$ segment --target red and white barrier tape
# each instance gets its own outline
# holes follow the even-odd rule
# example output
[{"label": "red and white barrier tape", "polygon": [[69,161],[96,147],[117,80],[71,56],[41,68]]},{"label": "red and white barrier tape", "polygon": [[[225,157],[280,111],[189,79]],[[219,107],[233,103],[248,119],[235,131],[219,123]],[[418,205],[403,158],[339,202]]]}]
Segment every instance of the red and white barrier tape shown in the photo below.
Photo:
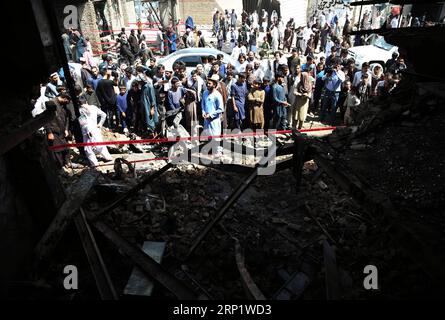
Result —
[{"label": "red and white barrier tape", "polygon": [[[160,143],[201,140],[204,141],[212,139],[226,138],[263,136],[265,135],[286,134],[292,133],[292,130],[283,130],[279,131],[270,131],[261,133],[255,132],[244,133],[234,134],[226,134],[214,136],[200,136],[169,138],[144,139],[136,140],[131,140],[109,141],[101,142],[81,143],[69,144],[54,146],[49,147],[49,150],[55,151],[70,148],[74,148],[92,146],[124,145],[135,144]],[[320,128],[302,129],[298,132],[306,132],[327,131],[336,129],[338,127],[322,127]]]}]

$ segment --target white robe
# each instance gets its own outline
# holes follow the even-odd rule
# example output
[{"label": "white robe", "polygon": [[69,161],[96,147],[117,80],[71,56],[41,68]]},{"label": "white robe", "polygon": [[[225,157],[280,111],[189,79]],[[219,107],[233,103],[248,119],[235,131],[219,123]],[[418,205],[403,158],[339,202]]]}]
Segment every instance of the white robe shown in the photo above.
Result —
[{"label": "white robe", "polygon": [[278,43],[279,37],[279,32],[277,28],[278,27],[274,27],[271,33],[272,37],[272,51],[274,52],[278,51],[278,47],[279,41]]},{"label": "white robe", "polygon": [[[106,119],[106,114],[101,110],[95,106],[89,105],[83,105],[79,110],[81,115],[78,120],[80,124],[84,143],[103,142],[101,131],[98,127],[98,125],[102,126]],[[99,164],[97,159],[95,153],[96,152],[101,155],[104,159],[108,161],[112,161],[113,159],[109,153],[106,146],[88,146],[84,147],[85,153],[89,161],[92,166],[98,166]],[[97,117],[101,117],[99,123],[97,121]]]}]

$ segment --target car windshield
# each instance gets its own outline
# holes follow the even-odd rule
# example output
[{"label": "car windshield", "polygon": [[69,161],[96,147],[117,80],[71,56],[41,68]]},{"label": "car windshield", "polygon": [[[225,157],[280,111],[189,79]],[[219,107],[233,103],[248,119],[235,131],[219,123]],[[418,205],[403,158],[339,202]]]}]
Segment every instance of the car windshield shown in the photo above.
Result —
[{"label": "car windshield", "polygon": [[385,41],[383,37],[380,37],[375,40],[374,45],[380,48],[388,51],[392,49],[394,46],[389,44]]}]

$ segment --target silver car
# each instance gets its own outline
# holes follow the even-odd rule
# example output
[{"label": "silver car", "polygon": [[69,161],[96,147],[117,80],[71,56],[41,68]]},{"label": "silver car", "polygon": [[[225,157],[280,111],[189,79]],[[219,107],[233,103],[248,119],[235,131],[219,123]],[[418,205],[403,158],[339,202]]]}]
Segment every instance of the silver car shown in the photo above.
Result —
[{"label": "silver car", "polygon": [[223,52],[216,49],[210,48],[188,48],[179,50],[165,57],[158,60],[157,63],[165,66],[167,70],[173,70],[173,64],[176,62],[183,61],[185,64],[187,69],[187,73],[191,73],[191,71],[195,69],[198,64],[202,64],[202,57],[214,56],[216,58],[218,54],[223,54],[223,63],[230,63],[234,66],[236,61],[227,54]]}]

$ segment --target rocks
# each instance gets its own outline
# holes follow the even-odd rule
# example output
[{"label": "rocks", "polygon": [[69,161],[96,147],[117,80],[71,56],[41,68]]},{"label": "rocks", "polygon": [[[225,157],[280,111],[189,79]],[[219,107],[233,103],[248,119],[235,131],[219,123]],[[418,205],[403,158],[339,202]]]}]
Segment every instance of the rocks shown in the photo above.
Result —
[{"label": "rocks", "polygon": [[320,188],[321,190],[325,191],[330,188],[321,180],[320,179],[317,183],[317,184]]},{"label": "rocks", "polygon": [[366,144],[354,144],[356,145],[351,145],[350,148],[351,150],[360,151],[364,150],[368,147],[367,146]]},{"label": "rocks", "polygon": [[272,217],[271,220],[272,223],[275,224],[287,224],[287,223],[284,219],[275,217]]},{"label": "rocks", "polygon": [[207,219],[207,218],[211,217],[210,216],[209,212],[205,211],[204,210],[201,214],[202,217]]},{"label": "rocks", "polygon": [[140,213],[144,212],[144,205],[140,204],[137,204],[135,207],[135,212]]},{"label": "rocks", "polygon": [[302,230],[302,226],[298,224],[290,223],[288,223],[287,226],[287,228],[293,231],[301,232],[300,231]]},{"label": "rocks", "polygon": [[283,208],[287,208],[288,206],[288,202],[283,200],[284,201],[280,201],[280,207]]}]

